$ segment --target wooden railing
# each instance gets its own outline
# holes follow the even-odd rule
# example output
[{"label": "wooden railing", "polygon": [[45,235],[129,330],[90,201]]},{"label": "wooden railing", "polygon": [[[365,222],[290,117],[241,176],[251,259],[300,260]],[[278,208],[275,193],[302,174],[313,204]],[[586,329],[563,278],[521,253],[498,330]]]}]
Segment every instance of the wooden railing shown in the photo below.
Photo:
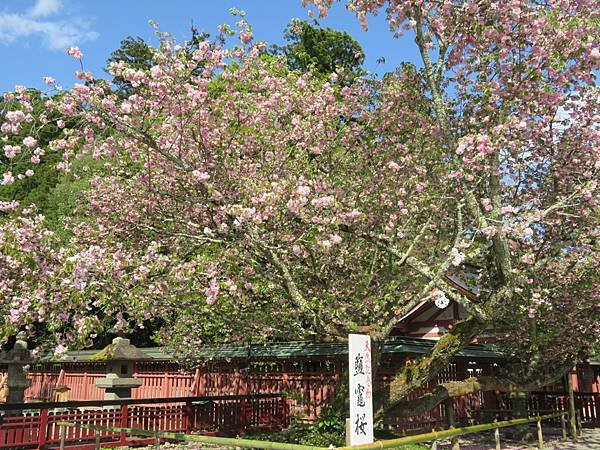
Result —
[{"label": "wooden railing", "polygon": [[[310,365],[302,363],[298,365],[291,361],[282,361],[264,368],[246,370],[245,364],[230,365],[226,368],[219,366],[208,368],[204,367],[194,371],[180,371],[175,364],[164,361],[138,364],[133,375],[142,380],[142,385],[133,391],[133,398],[221,395],[241,395],[259,393],[290,392],[290,407],[293,414],[306,420],[316,420],[323,406],[331,401],[341,384],[342,374],[340,361],[330,361],[326,364],[322,361]],[[105,376],[104,364],[97,363],[67,363],[59,365],[43,364],[35,366],[29,374],[32,384],[25,392],[27,401],[77,400],[92,399],[99,400],[103,398],[103,391],[95,386],[95,381]],[[469,364],[453,362],[433,380],[433,384],[444,381],[465,379],[473,370],[480,374],[491,374],[494,369],[489,361],[469,361]],[[377,388],[389,385],[393,375],[383,368],[374,382]],[[423,426],[439,422],[443,423],[443,411],[434,411],[423,421]],[[467,409],[476,403],[476,399],[472,396],[462,402]],[[70,388],[63,395],[56,395],[58,385]],[[403,426],[416,429],[421,426],[407,421]],[[429,391],[430,385],[414,393],[419,395]]]},{"label": "wooden railing", "polygon": [[[600,393],[594,392],[574,392],[575,402],[575,407],[583,427],[600,427]],[[567,397],[563,392],[551,391],[535,391],[530,393],[529,402],[529,410],[559,411],[568,411],[567,405],[568,401]]]},{"label": "wooden railing", "polygon": [[[59,443],[61,438],[58,423],[66,421],[84,425],[95,425],[143,428],[158,431],[188,432],[197,431],[229,434],[242,432],[248,429],[280,429],[289,425],[289,409],[286,398],[279,394],[260,394],[258,395],[229,396],[177,397],[164,398],[65,402],[56,402],[21,404],[0,404],[0,412],[6,413],[1,417],[0,428],[0,448],[10,449],[19,448],[32,448],[43,449]],[[90,447],[87,441],[96,439],[94,434],[81,429],[75,429],[68,438],[75,444],[70,448],[82,450]],[[101,439],[113,445],[127,445],[131,444],[123,433],[105,433]]]}]

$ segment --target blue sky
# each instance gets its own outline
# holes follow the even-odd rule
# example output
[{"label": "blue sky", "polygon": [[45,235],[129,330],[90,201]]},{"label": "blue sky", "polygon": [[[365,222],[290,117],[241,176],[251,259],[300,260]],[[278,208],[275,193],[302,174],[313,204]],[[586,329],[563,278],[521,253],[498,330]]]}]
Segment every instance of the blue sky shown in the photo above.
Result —
[{"label": "blue sky", "polygon": [[[283,43],[283,30],[292,18],[308,19],[307,9],[302,7],[301,0],[3,0],[0,5],[0,92],[13,89],[16,84],[42,88],[42,76],[52,76],[65,87],[71,86],[75,80],[72,73],[79,68],[75,61],[66,55],[65,48],[77,44],[84,52],[84,67],[99,77],[110,52],[118,47],[121,40],[128,35],[139,36],[155,43],[154,33],[148,24],[149,19],[157,20],[162,31],[169,31],[181,40],[189,37],[189,26],[193,22],[198,28],[214,35],[219,24],[225,23],[234,24],[234,19],[228,11],[232,6],[246,11],[248,21],[253,25],[255,38],[270,43]],[[417,61],[417,51],[410,40],[393,38],[383,17],[370,17],[370,31],[362,31],[353,14],[345,10],[343,4],[337,4],[326,19],[321,21],[322,25],[348,32],[360,42],[367,57],[365,65],[368,70],[381,74],[393,69],[402,61]],[[386,64],[376,64],[380,57],[385,57]]]}]

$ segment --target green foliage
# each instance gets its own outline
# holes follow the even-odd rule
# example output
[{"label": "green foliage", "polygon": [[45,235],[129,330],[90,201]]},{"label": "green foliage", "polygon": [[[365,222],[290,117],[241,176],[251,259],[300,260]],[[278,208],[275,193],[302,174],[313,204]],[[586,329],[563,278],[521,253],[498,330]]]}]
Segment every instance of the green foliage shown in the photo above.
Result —
[{"label": "green foliage", "polygon": [[[58,172],[55,168],[53,169],[59,173],[55,184],[47,194],[46,201],[39,210],[46,218],[46,223],[48,227],[58,235],[62,242],[67,242],[72,235],[70,231],[70,224],[82,221],[86,213],[83,208],[85,192],[89,187],[89,178],[80,175],[76,177],[71,174]],[[72,168],[80,174],[91,174],[93,169],[96,173],[101,173],[102,168],[102,164],[90,156],[85,156],[73,161]],[[103,169],[108,173],[109,169]]]},{"label": "green foliage", "polygon": [[325,408],[319,417],[318,420],[311,424],[303,423],[297,423],[280,432],[272,433],[258,433],[251,438],[262,440],[326,447],[333,445],[337,447],[345,445],[345,417],[334,412],[330,408]]},{"label": "green foliage", "polygon": [[274,53],[284,55],[291,70],[310,71],[325,75],[340,71],[346,76],[353,78],[363,73],[362,65],[365,55],[359,43],[346,32],[337,31],[330,28],[322,28],[314,26],[307,22],[295,19],[289,24],[284,33],[284,37],[290,43],[281,47],[273,46]]},{"label": "green foliage", "polygon": [[[14,184],[0,186],[0,194],[2,198],[19,201],[21,205],[26,206],[35,205],[41,210],[49,210],[53,207],[49,204],[49,195],[58,182],[60,174],[56,168],[59,158],[56,153],[48,154],[35,168],[35,176],[15,180]],[[32,165],[27,161],[19,161],[14,166],[16,172],[20,173],[25,172],[24,168],[28,168]]]},{"label": "green foliage", "polygon": [[[73,160],[71,164],[72,173],[66,173],[59,170],[56,165],[61,161],[60,153],[50,148],[49,143],[54,140],[64,138],[63,131],[57,124],[62,120],[67,127],[74,126],[77,119],[65,116],[56,111],[47,111],[40,92],[31,88],[28,92],[31,99],[33,120],[23,123],[19,133],[12,135],[6,144],[13,145],[21,145],[24,138],[31,135],[36,135],[38,146],[45,149],[37,164],[32,164],[29,156],[25,156],[25,151],[10,160],[0,151],[0,170],[8,170],[21,175],[31,168],[35,175],[16,178],[14,183],[0,186],[0,198],[6,201],[14,200],[19,202],[19,211],[32,207],[34,211],[45,217],[45,226],[55,234],[63,244],[72,237],[69,224],[79,222],[85,213],[81,210],[83,196],[89,185],[88,176],[92,173],[102,173],[104,164],[95,160],[90,156],[82,156]],[[11,101],[1,101],[0,106],[0,123],[2,123],[3,113],[11,108]],[[11,216],[11,212],[0,212],[0,221]],[[112,134],[112,130],[99,131],[106,134]],[[55,98],[63,94],[57,93]],[[109,169],[104,169],[107,174]],[[77,176],[73,175],[77,171]]]},{"label": "green foliage", "polygon": [[329,408],[325,408],[312,427],[312,432],[322,435],[332,434],[333,435],[345,435],[345,417],[342,415]]},{"label": "green foliage", "polygon": [[[34,172],[34,176],[18,179],[12,184],[0,186],[0,198],[7,200],[17,200],[22,208],[34,206],[36,211],[49,218],[48,225],[55,232],[59,211],[66,213],[63,203],[67,203],[71,200],[63,192],[57,196],[54,191],[58,185],[65,182],[65,175],[56,168],[57,164],[60,160],[60,155],[48,149],[49,142],[60,137],[63,131],[55,124],[60,119],[64,119],[68,126],[71,121],[55,112],[48,113],[45,109],[44,102],[39,91],[32,89],[28,91],[33,108],[31,112],[33,120],[24,124],[20,132],[9,139],[5,144],[22,145],[22,139],[33,134],[37,135],[38,145],[46,150],[46,154],[41,157],[38,164],[33,165],[28,157],[17,156],[11,160],[5,157],[4,153],[0,153],[0,168],[22,174],[30,167]],[[11,105],[9,101],[2,101],[0,105],[0,124],[4,111],[9,110]],[[40,127],[40,118],[43,113],[49,120],[45,126]],[[0,218],[4,215],[0,212]]]},{"label": "green foliage", "polygon": [[[336,447],[345,446],[345,430],[346,414],[335,408],[328,406],[323,409],[319,417],[315,422],[310,424],[304,423],[296,423],[285,430],[280,432],[264,433],[259,433],[251,436],[251,438],[260,440],[298,444],[325,447],[332,445]],[[410,445],[398,447],[399,450],[423,450],[429,448],[423,445]],[[386,433],[381,434],[375,431],[376,439],[390,439],[398,436],[391,436]]]},{"label": "green foliage", "polygon": [[67,222],[75,219],[77,214],[76,211],[79,205],[81,205],[80,198],[88,187],[88,180],[76,179],[67,175],[60,175],[57,184],[49,191],[47,198],[46,207],[41,209],[41,211],[47,219],[47,225],[51,229],[66,241],[71,235],[68,231]]}]

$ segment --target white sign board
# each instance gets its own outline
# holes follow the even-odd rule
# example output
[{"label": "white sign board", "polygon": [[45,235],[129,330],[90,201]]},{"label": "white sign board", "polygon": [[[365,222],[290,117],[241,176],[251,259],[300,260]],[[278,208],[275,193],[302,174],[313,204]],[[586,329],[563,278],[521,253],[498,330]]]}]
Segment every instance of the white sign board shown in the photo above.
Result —
[{"label": "white sign board", "polygon": [[372,390],[371,343],[370,336],[364,335],[350,334],[348,339],[349,345],[349,369],[350,411],[349,435],[350,439],[349,445],[359,445],[373,442],[373,423]]}]

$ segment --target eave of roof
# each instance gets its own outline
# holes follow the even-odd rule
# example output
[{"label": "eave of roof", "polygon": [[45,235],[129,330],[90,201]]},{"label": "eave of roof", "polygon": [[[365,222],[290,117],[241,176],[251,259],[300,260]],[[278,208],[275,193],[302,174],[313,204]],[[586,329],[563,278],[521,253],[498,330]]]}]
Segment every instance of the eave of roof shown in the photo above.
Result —
[{"label": "eave of roof", "polygon": [[[347,356],[348,350],[346,343],[319,343],[299,341],[270,343],[262,345],[201,347],[194,357],[199,360],[244,360],[249,358],[256,360],[270,360],[300,358],[325,358],[329,357],[338,358]],[[433,346],[436,341],[400,336],[389,337],[384,345],[383,354],[426,354]],[[503,356],[496,351],[491,346],[479,344],[474,344],[468,346],[457,354],[458,357],[499,359]],[[176,357],[166,349],[158,347],[152,348],[139,348],[155,361],[175,361]],[[60,362],[90,362],[90,358],[97,350],[70,351]]]}]

